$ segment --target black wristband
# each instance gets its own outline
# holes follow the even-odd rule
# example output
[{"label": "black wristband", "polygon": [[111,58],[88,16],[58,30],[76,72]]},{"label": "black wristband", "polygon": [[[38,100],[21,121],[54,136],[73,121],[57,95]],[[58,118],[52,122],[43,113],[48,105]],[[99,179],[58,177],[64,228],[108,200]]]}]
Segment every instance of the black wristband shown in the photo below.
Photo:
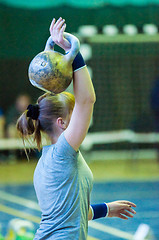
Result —
[{"label": "black wristband", "polygon": [[86,65],[84,60],[80,52],[79,51],[75,58],[72,64],[73,70],[74,72],[82,68]]}]

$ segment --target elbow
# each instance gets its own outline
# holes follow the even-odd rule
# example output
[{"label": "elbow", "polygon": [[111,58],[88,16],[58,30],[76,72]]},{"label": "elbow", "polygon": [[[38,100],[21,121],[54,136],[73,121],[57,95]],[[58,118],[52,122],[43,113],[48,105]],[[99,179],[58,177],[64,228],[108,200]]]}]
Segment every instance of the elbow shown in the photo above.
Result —
[{"label": "elbow", "polygon": [[95,104],[96,98],[95,96],[87,96],[87,98],[85,98],[79,101],[77,100],[75,100],[75,103],[84,107],[87,106],[93,106]]},{"label": "elbow", "polygon": [[93,94],[89,95],[84,99],[83,98],[83,103],[86,104],[90,105],[94,105],[96,101],[96,96],[94,92]]},{"label": "elbow", "polygon": [[96,95],[94,91],[94,97],[93,101],[95,104],[96,100]]},{"label": "elbow", "polygon": [[95,104],[96,100],[96,96],[94,91],[88,98],[89,99],[87,99],[89,103]]},{"label": "elbow", "polygon": [[94,105],[94,104],[96,101],[96,96],[94,90],[93,92],[84,94],[85,95],[79,95],[77,98],[75,95],[75,102],[79,104],[83,105],[87,104],[85,105]]}]

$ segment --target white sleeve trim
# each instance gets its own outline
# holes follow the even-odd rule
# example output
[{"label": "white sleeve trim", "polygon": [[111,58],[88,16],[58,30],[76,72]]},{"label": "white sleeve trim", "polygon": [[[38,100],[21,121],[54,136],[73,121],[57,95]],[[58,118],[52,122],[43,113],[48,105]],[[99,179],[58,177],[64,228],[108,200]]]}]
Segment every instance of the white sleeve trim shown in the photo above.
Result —
[{"label": "white sleeve trim", "polygon": [[105,217],[108,217],[109,213],[109,209],[108,205],[104,202],[106,205],[107,209],[107,213]]},{"label": "white sleeve trim", "polygon": [[90,208],[92,212],[92,218],[91,221],[94,217],[94,211],[91,205],[90,204]]},{"label": "white sleeve trim", "polygon": [[85,67],[87,65],[85,65],[73,71],[76,72],[81,69]]}]

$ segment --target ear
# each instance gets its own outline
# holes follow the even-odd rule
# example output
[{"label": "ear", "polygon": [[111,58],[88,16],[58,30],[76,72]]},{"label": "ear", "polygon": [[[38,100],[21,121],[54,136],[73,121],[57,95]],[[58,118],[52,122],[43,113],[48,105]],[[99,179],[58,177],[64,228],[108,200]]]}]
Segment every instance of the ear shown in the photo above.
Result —
[{"label": "ear", "polygon": [[59,127],[64,130],[66,129],[66,124],[64,120],[60,117],[58,118],[57,118],[56,122],[58,126]]}]

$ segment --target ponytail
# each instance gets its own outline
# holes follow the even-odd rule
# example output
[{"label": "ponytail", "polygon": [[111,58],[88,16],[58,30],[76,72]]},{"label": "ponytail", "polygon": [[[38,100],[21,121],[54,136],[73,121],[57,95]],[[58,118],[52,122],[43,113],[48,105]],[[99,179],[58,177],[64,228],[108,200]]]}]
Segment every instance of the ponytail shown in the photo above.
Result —
[{"label": "ponytail", "polygon": [[41,138],[40,127],[40,123],[38,119],[37,120],[33,120],[31,117],[27,117],[28,113],[29,110],[26,110],[19,118],[17,121],[17,125],[16,126],[19,133],[23,140],[28,139],[32,134],[36,142],[38,150],[40,151],[41,145]]},{"label": "ponytail", "polygon": [[[63,92],[59,94],[54,94],[46,93],[39,97],[37,101],[37,104],[33,105],[30,104],[25,112],[21,115],[17,121],[17,129],[21,136],[23,140],[27,139],[29,140],[30,135],[33,135],[33,140],[36,142],[38,150],[40,150],[42,145],[41,138],[41,132],[42,132],[46,133],[49,137],[53,135],[54,131],[53,121],[57,118],[60,117],[64,118],[73,110],[75,102],[74,96],[71,93]],[[25,151],[26,153],[26,148]]]}]

